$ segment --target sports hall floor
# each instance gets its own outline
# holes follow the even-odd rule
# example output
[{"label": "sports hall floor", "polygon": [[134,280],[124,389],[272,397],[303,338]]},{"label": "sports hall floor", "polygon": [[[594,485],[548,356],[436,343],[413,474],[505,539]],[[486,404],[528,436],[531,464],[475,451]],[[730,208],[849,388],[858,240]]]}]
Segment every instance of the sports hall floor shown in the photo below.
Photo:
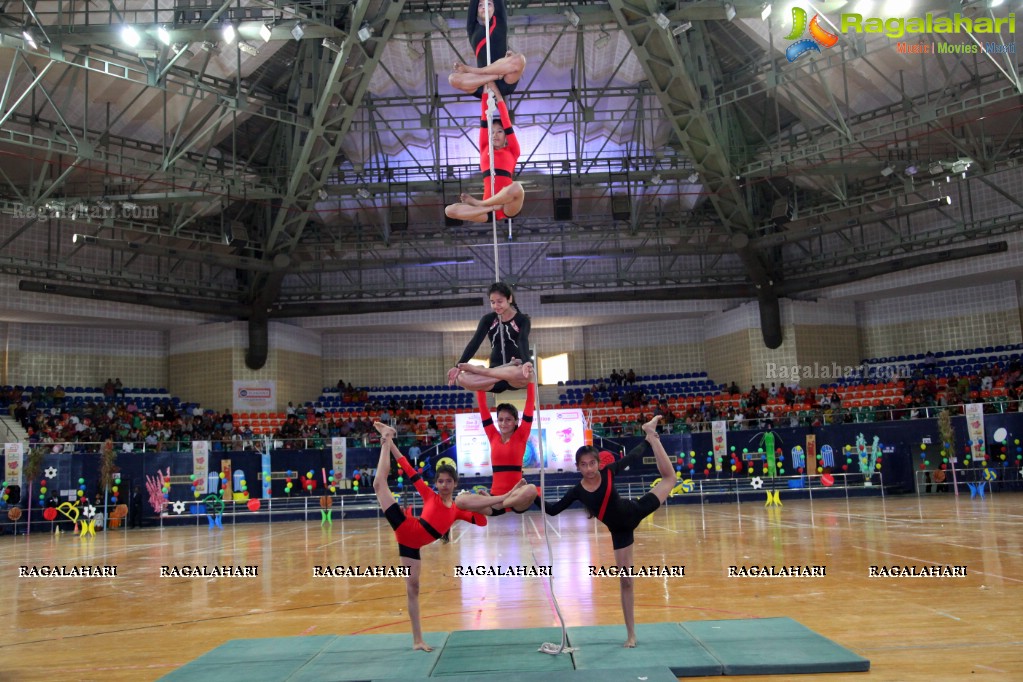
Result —
[{"label": "sports hall floor", "polygon": [[[872,661],[870,673],[802,676],[803,680],[882,680],[1023,679],[1023,495],[1007,493],[982,500],[942,495],[790,502],[780,509],[754,504],[675,505],[663,508],[639,528],[635,550],[637,564],[685,564],[685,578],[637,578],[637,623],[788,616]],[[383,519],[337,520],[326,530],[317,523],[240,524],[213,531],[206,526],[105,532],[90,540],[68,535],[0,536],[0,618],[0,680],[153,680],[231,639],[334,634],[408,633],[402,579],[313,578],[314,565],[397,563],[392,533]],[[458,524],[450,544],[425,549],[421,601],[424,631],[539,627],[558,624],[544,578],[456,578],[455,565],[548,563],[538,513],[497,518],[486,530]],[[610,537],[581,511],[571,510],[550,521],[549,534],[554,553],[555,591],[569,626],[622,623],[617,579],[586,577],[587,566],[613,564]],[[18,578],[19,565],[116,564],[117,578]],[[728,578],[728,565],[826,565],[826,578]],[[160,578],[160,565],[258,565],[257,578]],[[870,565],[966,565],[966,578],[868,578]],[[746,677],[751,682],[779,677]]]}]

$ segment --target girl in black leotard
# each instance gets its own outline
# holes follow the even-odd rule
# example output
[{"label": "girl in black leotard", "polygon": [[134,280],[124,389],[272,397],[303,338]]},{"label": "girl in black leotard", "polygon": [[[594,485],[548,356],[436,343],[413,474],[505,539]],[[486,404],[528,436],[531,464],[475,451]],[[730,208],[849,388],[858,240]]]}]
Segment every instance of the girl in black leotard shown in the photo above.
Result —
[{"label": "girl in black leotard", "polygon": [[[472,94],[478,98],[482,96],[483,86],[488,83],[494,83],[502,95],[506,96],[512,93],[523,74],[526,61],[524,55],[509,50],[507,46],[507,14],[504,0],[487,1],[490,22],[487,26],[484,4],[477,0],[470,0],[467,18],[467,34],[476,58],[476,68],[456,61],[453,72],[449,77],[449,84],[467,94]],[[487,62],[486,37],[490,33],[490,63]]]},{"label": "girl in black leotard", "polygon": [[[513,389],[525,388],[532,381],[532,368],[528,337],[530,326],[530,318],[518,310],[511,287],[498,281],[490,287],[489,296],[492,312],[481,319],[473,337],[467,345],[457,364],[448,373],[448,385],[458,384],[472,391],[488,391],[497,393]],[[479,348],[484,338],[489,338],[492,348],[489,369],[467,364]]]},{"label": "girl in black leotard", "polygon": [[[605,524],[611,533],[616,563],[619,568],[633,567],[634,530],[644,518],[656,511],[667,499],[675,483],[675,473],[668,456],[660,442],[656,429],[660,415],[642,426],[647,442],[636,447],[624,458],[601,468],[599,450],[591,446],[581,447],[576,454],[577,467],[583,479],[559,501],[544,505],[548,515],[556,515],[568,508],[574,501],[580,501],[592,515]],[[648,449],[653,451],[661,478],[651,491],[637,500],[621,499],[614,487],[614,478],[622,470],[637,462]],[[636,647],[634,623],[634,591],[631,577],[623,575],[620,579],[621,600],[627,631],[626,647]]]}]

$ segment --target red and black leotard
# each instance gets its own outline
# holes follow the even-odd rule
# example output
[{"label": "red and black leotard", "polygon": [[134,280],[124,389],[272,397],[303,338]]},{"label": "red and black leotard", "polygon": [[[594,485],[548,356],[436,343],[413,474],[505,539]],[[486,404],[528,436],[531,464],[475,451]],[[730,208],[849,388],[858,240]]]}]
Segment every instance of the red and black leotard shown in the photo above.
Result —
[{"label": "red and black leotard", "polygon": [[[483,176],[484,191],[482,200],[486,200],[512,183],[515,170],[520,153],[520,145],[514,132],[506,104],[502,101],[497,104],[501,119],[501,124],[506,134],[507,144],[503,149],[494,149],[495,187],[492,187],[490,177],[490,139],[487,115],[487,101],[490,93],[486,93],[481,100],[482,112],[479,142],[480,152],[480,165]],[[498,219],[503,219],[507,217],[502,210],[498,210],[496,214]]]},{"label": "red and black leotard", "polygon": [[637,500],[621,499],[614,486],[614,476],[640,459],[643,455],[651,450],[645,441],[631,450],[627,456],[600,469],[601,483],[595,491],[586,490],[580,482],[567,492],[561,500],[553,503],[545,503],[544,507],[548,515],[556,515],[567,509],[574,501],[580,501],[592,515],[605,524],[611,533],[614,549],[622,549],[634,543],[634,530],[644,518],[657,510],[660,506],[660,500],[651,491]]},{"label": "red and black leotard", "polygon": [[492,416],[487,405],[486,392],[477,391],[477,400],[484,429],[490,443],[493,478],[491,494],[495,496],[503,495],[512,489],[522,477],[522,467],[525,450],[532,427],[535,404],[535,384],[529,383],[527,390],[526,404],[523,413],[521,422],[507,443],[503,442],[500,432],[494,424]]},{"label": "red and black leotard", "polygon": [[[508,51],[507,42],[507,13],[504,0],[494,0],[494,11],[490,18],[490,25],[486,28],[478,18],[479,0],[470,0],[467,19],[467,32],[471,46],[476,56],[478,68],[483,68],[487,66],[486,36],[489,28],[490,40],[490,54],[491,62],[495,62],[504,57]],[[514,92],[516,84],[506,84],[503,79],[499,79],[495,83],[503,97]],[[482,85],[474,94],[477,98],[482,96],[483,91]]]},{"label": "red and black leotard", "polygon": [[428,486],[403,455],[396,460],[424,501],[422,512],[417,518],[410,510],[403,510],[396,502],[385,510],[385,516],[394,530],[399,546],[399,556],[420,560],[420,548],[442,537],[458,519],[484,527],[487,523],[486,516],[460,509],[452,502],[450,507],[445,505],[441,497]]}]

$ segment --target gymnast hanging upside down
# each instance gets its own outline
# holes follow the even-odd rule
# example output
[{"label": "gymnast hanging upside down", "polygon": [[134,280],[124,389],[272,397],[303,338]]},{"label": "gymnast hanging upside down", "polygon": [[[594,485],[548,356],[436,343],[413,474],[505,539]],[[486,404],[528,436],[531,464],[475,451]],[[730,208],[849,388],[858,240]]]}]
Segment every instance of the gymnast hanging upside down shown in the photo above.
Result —
[{"label": "gymnast hanging upside down", "polygon": [[[464,493],[454,500],[460,508],[493,516],[504,514],[509,509],[519,513],[527,512],[539,493],[535,485],[524,483],[522,472],[524,454],[532,426],[535,403],[535,384],[529,383],[527,390],[527,396],[521,424],[518,421],[518,412],[514,405],[506,403],[497,405],[497,428],[487,405],[487,393],[482,391],[477,391],[477,400],[484,430],[490,442],[493,477],[490,496]],[[495,501],[504,496],[504,505],[495,507]]]},{"label": "gymnast hanging upside down", "polygon": [[[525,193],[522,184],[513,180],[515,169],[520,153],[520,148],[505,102],[493,84],[489,83],[486,87],[488,91],[481,99],[482,114],[479,138],[480,162],[484,186],[483,199],[479,200],[466,193],[460,194],[460,202],[446,206],[445,213],[449,218],[479,223],[488,222],[493,212],[498,220],[517,216],[522,209]],[[492,134],[488,132],[488,96],[495,98],[500,116],[500,123],[495,121]],[[490,170],[490,148],[492,144],[494,152],[494,177],[492,182]]]},{"label": "gymnast hanging upside down", "polygon": [[[575,501],[580,501],[591,514],[606,525],[611,533],[616,565],[621,568],[633,566],[634,530],[642,520],[656,511],[667,500],[676,479],[669,457],[661,444],[656,429],[660,416],[656,416],[643,426],[646,441],[635,448],[624,458],[602,467],[599,450],[592,446],[584,446],[576,452],[576,465],[583,478],[560,501],[544,505],[548,515],[557,515],[566,509]],[[639,462],[647,450],[653,450],[661,479],[651,491],[637,500],[627,500],[620,498],[614,486],[614,476],[632,464]],[[621,576],[620,581],[621,602],[627,631],[626,647],[636,647],[633,577]]]},{"label": "gymnast hanging upside down", "polygon": [[[530,318],[519,310],[510,287],[500,281],[490,286],[488,294],[492,312],[482,317],[474,335],[465,348],[456,366],[448,370],[448,386],[457,384],[469,390],[499,393],[507,390],[524,388],[531,383],[533,367],[531,363],[528,336],[531,327]],[[484,338],[489,338],[492,346],[489,368],[484,368],[469,364],[469,360],[474,357]]]},{"label": "gymnast hanging upside down", "polygon": [[[396,430],[377,421],[374,426],[381,435],[381,452],[373,484],[376,495],[385,516],[395,533],[402,565],[409,567],[409,576],[406,580],[408,610],[413,636],[413,648],[431,652],[431,648],[423,641],[419,613],[419,583],[421,572],[420,548],[441,538],[458,519],[482,526],[487,524],[485,516],[458,508],[453,504],[453,494],[457,481],[457,473],[452,467],[443,465],[438,467],[435,481],[439,494],[430,489],[394,443]],[[418,518],[397,503],[387,485],[387,476],[390,469],[390,454],[393,454],[398,464],[423,499],[423,510]],[[495,504],[505,503],[504,497],[494,497]]]}]

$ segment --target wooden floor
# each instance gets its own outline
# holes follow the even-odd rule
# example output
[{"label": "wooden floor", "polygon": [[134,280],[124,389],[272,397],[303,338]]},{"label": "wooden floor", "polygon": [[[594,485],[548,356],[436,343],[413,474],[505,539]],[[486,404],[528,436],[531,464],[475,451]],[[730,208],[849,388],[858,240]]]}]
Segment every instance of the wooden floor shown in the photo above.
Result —
[{"label": "wooden floor", "polygon": [[[870,673],[805,676],[800,679],[853,680],[1023,679],[1023,495],[1001,494],[983,501],[943,496],[789,502],[780,510],[754,504],[676,505],[661,510],[638,530],[635,551],[637,564],[685,564],[684,579],[637,579],[637,622],[657,622],[788,616],[872,661]],[[0,538],[0,680],[153,680],[230,639],[354,633],[408,633],[402,579],[313,578],[314,565],[398,563],[392,532],[382,519],[336,520],[332,529],[321,530],[319,523],[244,524],[212,531],[204,527],[102,533],[94,539],[44,534]],[[425,631],[538,627],[558,624],[545,580],[534,578],[453,578],[455,565],[548,563],[538,513],[498,518],[486,529],[457,525],[452,543],[424,549],[422,609]],[[552,520],[549,533],[555,556],[555,592],[569,626],[621,623],[617,579],[586,577],[587,566],[613,564],[610,536],[575,509]],[[116,564],[117,578],[20,578],[19,565]],[[158,577],[161,565],[257,565],[259,577],[208,579]],[[967,578],[867,578],[870,565],[935,565],[966,565]],[[728,565],[826,565],[825,578],[728,578]]]}]

